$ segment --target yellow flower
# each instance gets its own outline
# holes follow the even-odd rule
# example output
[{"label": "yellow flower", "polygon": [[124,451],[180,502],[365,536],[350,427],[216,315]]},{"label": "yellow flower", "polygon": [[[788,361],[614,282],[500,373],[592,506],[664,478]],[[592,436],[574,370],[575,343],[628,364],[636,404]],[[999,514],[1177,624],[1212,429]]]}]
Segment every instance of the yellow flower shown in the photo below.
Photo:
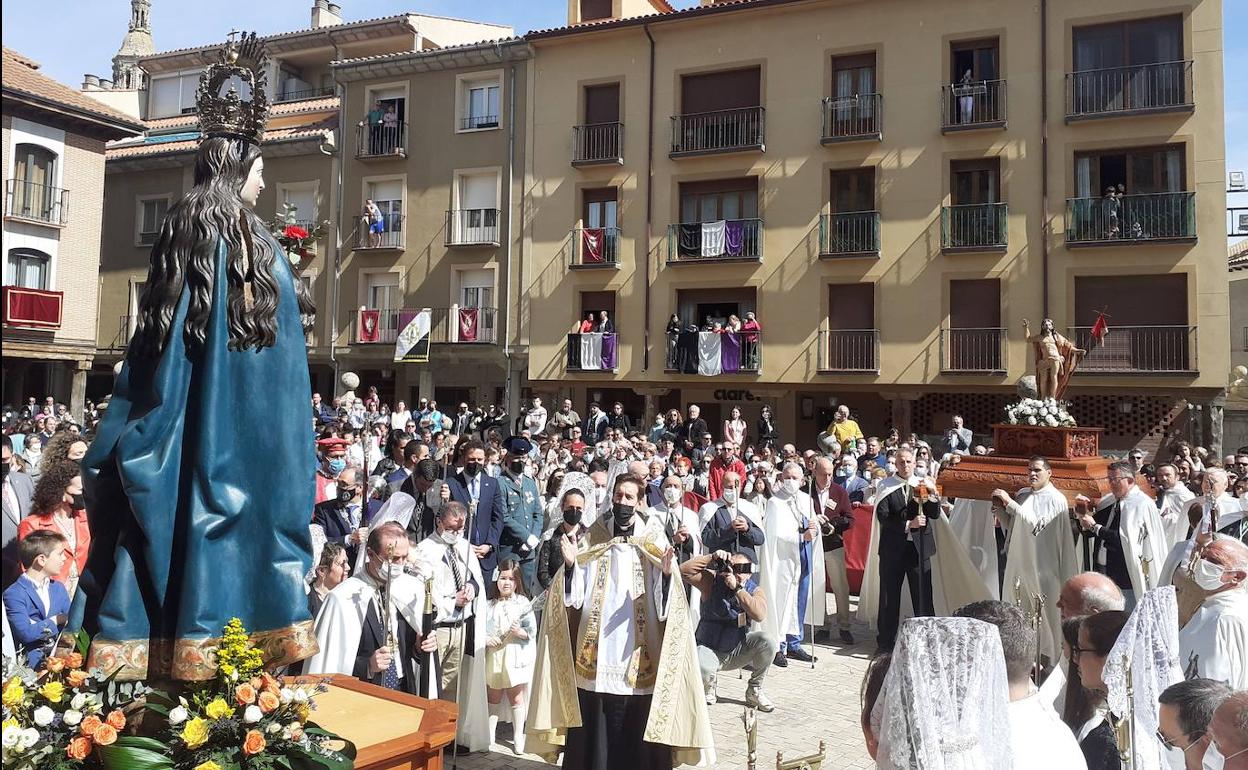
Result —
[{"label": "yellow flower", "polygon": [[14,676],[4,685],[2,697],[3,705],[10,708],[14,708],[20,705],[25,695],[25,691],[20,679]]},{"label": "yellow flower", "polygon": [[20,726],[16,718],[9,718],[0,723],[0,728],[6,731],[16,729],[20,729]]},{"label": "yellow flower", "polygon": [[233,715],[234,710],[222,697],[217,697],[207,704],[205,708],[205,713],[210,719],[217,720],[223,719]]},{"label": "yellow flower", "polygon": [[214,761],[208,760],[196,766],[193,770],[222,770],[221,766]]},{"label": "yellow flower", "polygon": [[57,681],[49,681],[40,688],[39,693],[51,703],[60,703],[64,693],[64,683]]},{"label": "yellow flower", "polygon": [[188,748],[195,750],[207,742],[209,735],[209,724],[207,720],[199,717],[195,717],[187,721],[181,734],[182,739]]}]

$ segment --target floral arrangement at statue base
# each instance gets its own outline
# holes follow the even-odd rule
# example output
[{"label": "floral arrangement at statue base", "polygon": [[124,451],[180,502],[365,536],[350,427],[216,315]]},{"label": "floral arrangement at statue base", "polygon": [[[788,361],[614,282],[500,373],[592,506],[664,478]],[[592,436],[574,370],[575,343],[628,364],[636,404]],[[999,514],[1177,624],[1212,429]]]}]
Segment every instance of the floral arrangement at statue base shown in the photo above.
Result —
[{"label": "floral arrangement at statue base", "polygon": [[1060,402],[1054,398],[1040,399],[1025,398],[1005,408],[1006,422],[1011,425],[1025,425],[1049,427],[1078,427],[1068,410],[1068,402]]}]

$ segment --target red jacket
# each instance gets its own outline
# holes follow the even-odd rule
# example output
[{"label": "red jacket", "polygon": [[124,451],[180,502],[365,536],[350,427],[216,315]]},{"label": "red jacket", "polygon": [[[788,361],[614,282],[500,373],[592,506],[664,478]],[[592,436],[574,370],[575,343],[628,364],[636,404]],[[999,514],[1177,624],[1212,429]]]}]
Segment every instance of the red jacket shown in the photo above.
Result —
[{"label": "red jacket", "polygon": [[[65,564],[60,574],[54,578],[64,585],[70,575],[71,563],[76,563],[79,575],[85,569],[91,538],[85,509],[74,518],[76,545],[72,551],[67,545],[65,551],[70,558]],[[54,514],[33,514],[22,520],[18,528],[18,540],[24,539],[33,531],[42,530],[64,534],[53,518]]]},{"label": "red jacket", "polygon": [[717,456],[710,463],[708,478],[708,496],[711,501],[718,500],[723,490],[723,476],[730,471],[737,473],[743,484],[746,477],[746,469],[744,463],[738,458],[734,458],[731,463],[725,464],[721,458]]}]

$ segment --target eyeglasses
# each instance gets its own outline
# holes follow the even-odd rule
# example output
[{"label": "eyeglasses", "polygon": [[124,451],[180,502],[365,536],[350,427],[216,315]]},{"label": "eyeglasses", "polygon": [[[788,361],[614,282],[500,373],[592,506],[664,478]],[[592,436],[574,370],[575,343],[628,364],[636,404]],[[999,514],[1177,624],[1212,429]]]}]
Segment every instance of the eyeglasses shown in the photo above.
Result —
[{"label": "eyeglasses", "polygon": [[1089,651],[1076,645],[1071,645],[1071,650],[1070,657],[1072,661],[1073,661],[1079,658],[1081,654]]},{"label": "eyeglasses", "polygon": [[1156,732],[1156,736],[1163,746],[1171,750],[1178,750],[1184,753],[1195,745],[1206,733],[1202,731],[1196,733],[1186,734],[1185,737],[1192,738],[1186,747],[1177,744],[1169,739],[1158,729]]}]

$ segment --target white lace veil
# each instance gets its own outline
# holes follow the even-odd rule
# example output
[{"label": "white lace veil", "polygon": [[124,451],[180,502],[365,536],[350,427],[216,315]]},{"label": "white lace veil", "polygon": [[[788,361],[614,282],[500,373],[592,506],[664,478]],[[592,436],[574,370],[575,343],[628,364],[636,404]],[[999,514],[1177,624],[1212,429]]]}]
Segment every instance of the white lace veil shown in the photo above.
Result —
[{"label": "white lace veil", "polygon": [[[1158,726],[1157,706],[1161,692],[1170,685],[1182,679],[1182,671],[1179,663],[1178,618],[1174,586],[1164,586],[1145,593],[1132,613],[1107,657],[1102,677],[1107,687],[1109,708],[1117,716],[1122,717],[1130,707],[1134,717],[1134,770],[1166,770],[1169,766],[1166,750],[1155,737]],[[1131,703],[1127,698],[1126,661],[1130,661],[1132,692]]]},{"label": "white lace veil", "polygon": [[1008,704],[1008,683],[999,631],[992,625],[975,619],[947,617],[915,617],[904,622],[873,718],[879,740],[878,767],[884,770],[1009,770],[1012,766]]}]

